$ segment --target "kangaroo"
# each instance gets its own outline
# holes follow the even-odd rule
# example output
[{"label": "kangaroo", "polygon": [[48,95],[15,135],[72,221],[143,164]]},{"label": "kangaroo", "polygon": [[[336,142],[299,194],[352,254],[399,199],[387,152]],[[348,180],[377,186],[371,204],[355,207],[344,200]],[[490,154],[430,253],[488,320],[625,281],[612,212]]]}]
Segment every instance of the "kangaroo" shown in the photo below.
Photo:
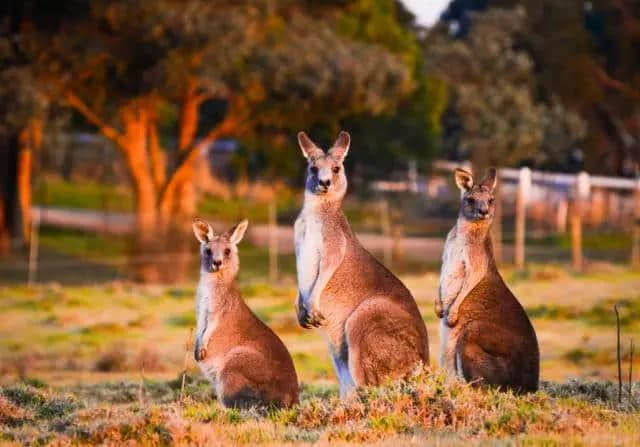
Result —
[{"label": "kangaroo", "polygon": [[335,370],[339,380],[341,396],[346,396],[354,387],[379,384],[387,378],[398,378],[409,375],[420,364],[428,364],[429,360],[427,331],[415,301],[408,289],[387,269],[362,247],[352,231],[341,206],[347,190],[347,181],[343,164],[350,145],[350,135],[343,131],[339,135],[332,148],[326,153],[314,144],[304,132],[298,133],[298,141],[308,165],[303,207],[295,223],[295,250],[299,294],[296,303],[298,321],[303,328],[322,327],[326,335]]},{"label": "kangaroo", "polygon": [[237,244],[241,241],[249,222],[244,220],[224,234],[216,235],[208,222],[197,218],[193,222],[193,231],[201,245],[200,250],[201,257],[200,276],[196,298],[197,327],[194,356],[204,375],[214,384],[217,396],[223,406],[245,408],[253,406],[265,406],[288,407],[298,402],[298,382],[292,359],[285,346],[275,333],[256,317],[243,300],[235,281],[239,268]]},{"label": "kangaroo", "polygon": [[441,349],[439,362],[441,366],[453,372],[467,381],[520,392],[532,392],[538,389],[539,373],[539,351],[536,335],[529,319],[521,305],[503,281],[493,257],[490,229],[495,209],[493,192],[497,183],[496,170],[492,168],[481,183],[475,184],[471,173],[461,169],[455,170],[455,181],[461,192],[461,205],[457,222],[448,235],[445,243],[440,280],[439,295],[435,302],[435,311],[440,320]]}]

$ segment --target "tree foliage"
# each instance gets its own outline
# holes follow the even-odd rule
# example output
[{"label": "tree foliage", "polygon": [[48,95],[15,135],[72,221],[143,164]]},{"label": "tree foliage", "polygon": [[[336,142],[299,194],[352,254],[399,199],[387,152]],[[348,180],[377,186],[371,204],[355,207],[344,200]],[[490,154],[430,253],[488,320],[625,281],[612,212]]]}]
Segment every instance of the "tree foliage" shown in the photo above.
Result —
[{"label": "tree foliage", "polygon": [[473,15],[468,28],[451,30],[441,25],[427,40],[426,47],[427,56],[431,69],[446,80],[453,94],[449,115],[455,115],[458,125],[455,132],[449,132],[447,136],[452,141],[447,141],[455,155],[461,158],[471,158],[478,168],[483,169],[489,164],[512,165],[527,162],[540,166],[548,166],[565,161],[571,151],[584,136],[585,130],[580,118],[561,105],[555,97],[546,102],[539,100],[535,92],[536,78],[534,61],[527,51],[517,45],[517,36],[522,31],[526,18],[526,11],[522,8],[508,9],[492,9]]},{"label": "tree foliage", "polygon": [[[522,26],[514,36],[515,46],[527,52],[534,62],[534,99],[551,108],[551,115],[559,110],[554,103],[560,103],[565,112],[579,115],[586,125],[580,151],[584,152],[585,166],[590,172],[630,175],[640,159],[640,129],[637,102],[640,98],[640,82],[637,74],[640,70],[640,60],[637,49],[640,41],[640,5],[632,0],[596,0],[592,1],[572,0],[561,1],[551,0],[485,0],[481,1],[454,0],[442,17],[443,21],[460,36],[473,31],[476,13],[487,8],[521,6],[527,13]],[[564,163],[554,164],[555,168],[564,169],[572,168],[565,158]],[[552,154],[558,163],[565,155]],[[561,151],[566,147],[560,144],[556,150]],[[543,146],[546,153],[550,148]]]}]

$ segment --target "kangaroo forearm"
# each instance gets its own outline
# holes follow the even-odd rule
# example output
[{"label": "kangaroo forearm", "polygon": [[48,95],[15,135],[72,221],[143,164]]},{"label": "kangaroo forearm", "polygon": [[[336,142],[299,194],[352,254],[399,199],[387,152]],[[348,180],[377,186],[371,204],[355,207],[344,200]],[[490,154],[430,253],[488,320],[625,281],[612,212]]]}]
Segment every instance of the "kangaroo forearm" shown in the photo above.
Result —
[{"label": "kangaroo forearm", "polygon": [[457,323],[458,316],[458,312],[465,299],[480,281],[483,278],[475,275],[467,278],[463,284],[459,292],[455,298],[452,302],[447,311],[447,319],[448,323],[453,324]]},{"label": "kangaroo forearm", "polygon": [[338,267],[330,266],[328,265],[329,269],[321,271],[312,287],[311,291],[307,300],[307,303],[310,309],[318,309],[319,305],[319,301],[322,294],[326,286]]},{"label": "kangaroo forearm", "polygon": [[465,281],[464,271],[458,271],[453,274],[449,275],[441,280],[441,285],[439,289],[439,298],[442,309],[446,311],[454,302],[460,294],[463,288]]},{"label": "kangaroo forearm", "polygon": [[319,263],[318,274],[310,292],[308,303],[311,309],[318,309],[319,304],[319,300],[326,286],[344,259],[345,247],[345,243],[344,239],[340,239],[337,248],[334,252],[330,253],[322,251],[319,257]]}]

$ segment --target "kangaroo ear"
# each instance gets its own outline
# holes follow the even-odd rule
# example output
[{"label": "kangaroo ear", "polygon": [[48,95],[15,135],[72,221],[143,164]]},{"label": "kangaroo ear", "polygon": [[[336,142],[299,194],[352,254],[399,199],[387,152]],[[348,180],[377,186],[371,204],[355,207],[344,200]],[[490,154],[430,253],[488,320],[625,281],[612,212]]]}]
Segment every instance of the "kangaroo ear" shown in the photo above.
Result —
[{"label": "kangaroo ear", "polygon": [[300,131],[297,136],[299,145],[305,158],[309,160],[321,157],[324,155],[324,152],[312,142],[305,132]]},{"label": "kangaroo ear", "polygon": [[197,218],[192,221],[192,227],[196,238],[202,243],[207,243],[211,241],[214,237],[214,233],[212,228],[210,224],[202,219]]},{"label": "kangaroo ear", "polygon": [[329,154],[337,158],[341,161],[343,161],[347,154],[349,150],[350,144],[350,134],[345,131],[341,131],[332,147],[329,151]]},{"label": "kangaroo ear", "polygon": [[248,220],[244,219],[239,223],[227,232],[227,236],[231,244],[237,245],[242,239],[245,233],[248,226]]},{"label": "kangaroo ear", "polygon": [[497,184],[497,171],[495,168],[491,167],[487,172],[487,174],[485,178],[481,183],[481,185],[487,187],[492,193],[495,188]]},{"label": "kangaroo ear", "polygon": [[455,176],[455,180],[456,184],[460,190],[465,191],[470,190],[473,186],[473,177],[471,173],[465,170],[460,168],[456,168],[454,176]]}]

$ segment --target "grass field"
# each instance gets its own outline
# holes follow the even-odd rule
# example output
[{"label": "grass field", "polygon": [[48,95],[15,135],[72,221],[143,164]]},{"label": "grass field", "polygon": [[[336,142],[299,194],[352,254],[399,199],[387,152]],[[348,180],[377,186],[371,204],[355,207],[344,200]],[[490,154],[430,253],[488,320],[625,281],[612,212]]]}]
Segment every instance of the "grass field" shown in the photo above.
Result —
[{"label": "grass field", "polygon": [[[625,402],[622,408],[613,404],[616,387],[609,383],[616,375],[614,302],[621,303],[625,369],[628,362],[628,339],[640,340],[640,274],[609,265],[600,265],[579,276],[557,266],[533,266],[525,273],[504,270],[504,276],[529,313],[538,334],[542,357],[543,391],[525,398],[473,389],[440,375],[435,367],[439,340],[432,304],[438,281],[436,273],[402,276],[417,299],[429,331],[433,373],[425,373],[411,382],[362,391],[344,404],[336,401],[336,382],[323,339],[318,332],[300,329],[293,313],[294,281],[287,275],[279,285],[269,285],[259,279],[263,274],[246,274],[240,279],[244,296],[251,308],[280,335],[292,354],[303,388],[303,401],[297,409],[257,413],[221,409],[193,363],[190,333],[195,324],[193,305],[194,283],[181,286],[142,286],[119,281],[87,286],[62,286],[53,282],[33,287],[11,285],[0,287],[0,386],[0,431],[5,442],[65,440],[82,443],[118,443],[124,440],[146,444],[197,443],[268,444],[342,441],[396,445],[400,442],[427,445],[481,443],[492,440],[499,444],[551,445],[569,440],[576,445],[633,445],[640,442],[640,413]],[[186,364],[187,386],[180,400],[180,377]],[[635,405],[640,405],[640,385],[635,384]]]}]

